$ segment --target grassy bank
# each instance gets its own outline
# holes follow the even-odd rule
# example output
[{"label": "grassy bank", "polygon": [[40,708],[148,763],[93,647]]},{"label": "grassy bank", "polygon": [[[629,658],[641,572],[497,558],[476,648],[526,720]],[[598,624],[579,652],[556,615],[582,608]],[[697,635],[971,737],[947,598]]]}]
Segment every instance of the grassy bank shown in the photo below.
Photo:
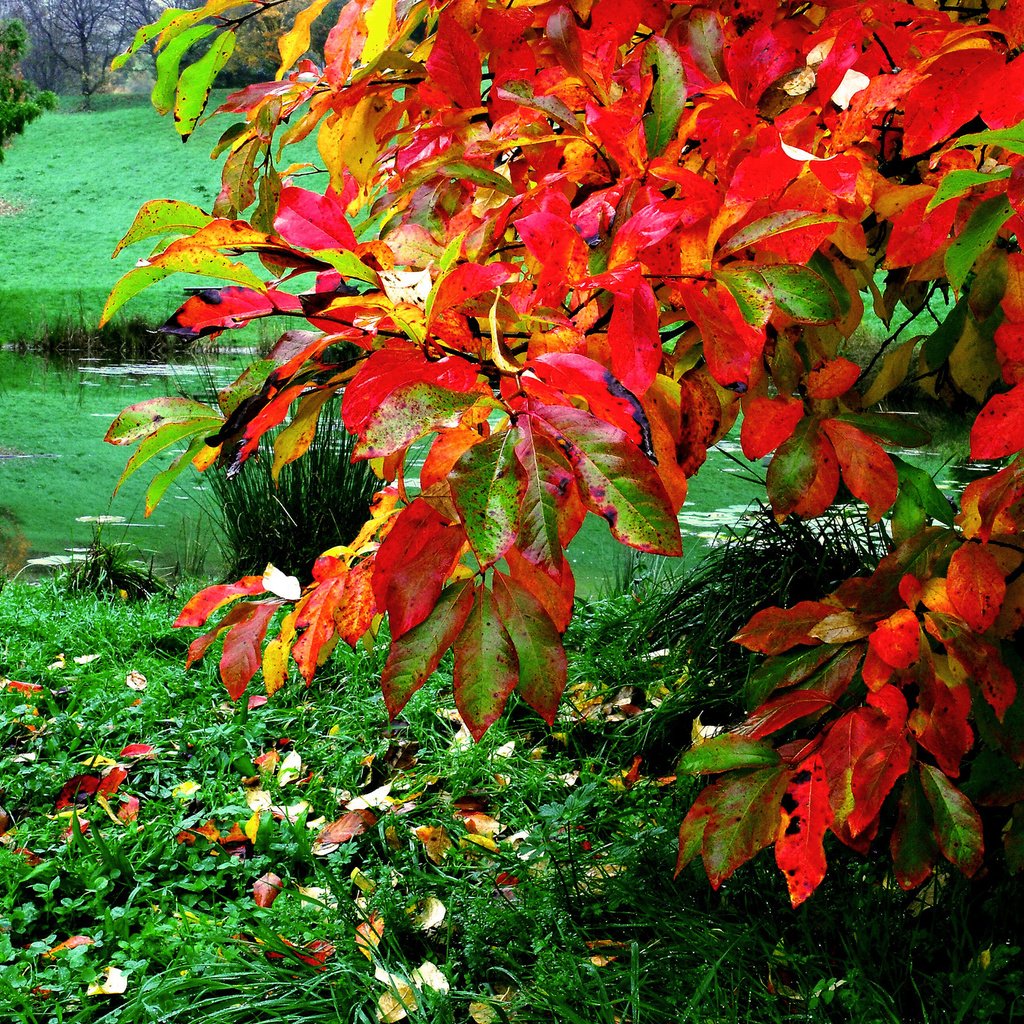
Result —
[{"label": "grassy bank", "polygon": [[770,858],[760,858],[713,894],[696,869],[673,881],[675,828],[693,793],[690,781],[672,779],[673,760],[707,694],[694,691],[684,663],[645,650],[641,604],[632,597],[584,606],[571,635],[571,688],[554,731],[520,706],[473,746],[455,718],[445,669],[411,701],[402,719],[388,723],[377,686],[382,651],[341,651],[308,691],[294,682],[270,701],[226,702],[213,663],[182,669],[188,639],[168,626],[180,597],[135,604],[68,595],[57,584],[15,584],[0,594],[1,671],[10,681],[1,691],[0,796],[9,829],[0,848],[0,1011],[25,1024],[125,1024],[201,1020],[206,1024],[410,1020],[416,1022],[613,1022],[952,1021],[1020,1019],[1020,951],[1001,943],[989,917],[1001,894],[946,876],[926,894],[906,895],[888,882],[880,857],[867,863],[830,848],[830,873],[816,897],[794,914]]}]

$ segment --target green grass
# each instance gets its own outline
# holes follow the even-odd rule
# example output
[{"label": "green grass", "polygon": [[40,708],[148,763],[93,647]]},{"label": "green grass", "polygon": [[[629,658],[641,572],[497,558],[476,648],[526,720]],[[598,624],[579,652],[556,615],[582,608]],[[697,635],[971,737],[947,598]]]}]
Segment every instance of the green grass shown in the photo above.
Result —
[{"label": "green grass", "polygon": [[[0,804],[15,823],[0,844],[0,1019],[46,1024],[375,1022],[387,975],[406,978],[427,960],[443,974],[450,991],[421,990],[408,1018],[417,1024],[471,1021],[660,1024],[664,1022],[865,1022],[1021,1020],[1022,958],[1014,943],[1021,900],[998,887],[943,877],[937,906],[890,885],[880,857],[866,862],[830,845],[830,871],[819,893],[794,914],[770,858],[758,858],[713,894],[696,867],[673,880],[675,829],[694,791],[621,739],[629,723],[659,715],[672,695],[691,687],[684,664],[611,642],[638,613],[635,597],[609,597],[586,607],[570,633],[571,681],[562,716],[552,731],[518,705],[477,745],[466,744],[451,715],[450,673],[445,667],[390,724],[377,686],[383,651],[341,650],[308,690],[294,682],[259,707],[226,702],[213,659],[186,673],[182,666],[188,639],[168,625],[181,597],[130,603],[69,594],[54,582],[31,586],[15,581],[0,594],[0,673],[41,690],[0,690]],[[107,802],[113,815],[138,798],[137,820],[113,820],[96,800],[80,795],[77,817],[55,805],[69,779],[110,769],[121,762],[128,775]],[[322,857],[314,842],[325,824],[341,819],[353,797],[377,793],[376,822]],[[446,858],[434,864],[416,830],[443,827],[453,844]],[[269,871],[282,878],[282,893],[270,907],[256,905],[252,884]],[[356,943],[356,927],[371,917],[384,928],[370,959]],[[112,966],[127,980],[123,994],[87,994]],[[424,931],[416,919],[433,899],[445,907],[444,919]],[[217,842],[209,823],[225,836],[235,824],[251,831],[242,842]],[[480,812],[478,835],[494,829],[493,844],[474,842],[468,811]],[[120,752],[135,742],[154,746],[153,758],[131,759]],[[253,759],[275,750],[277,769],[261,773]],[[85,936],[92,943],[47,955],[71,936]],[[302,759],[292,779],[279,774],[289,753]],[[643,757],[634,786],[625,777],[637,752]],[[129,671],[145,676],[145,688],[129,687]]]}]

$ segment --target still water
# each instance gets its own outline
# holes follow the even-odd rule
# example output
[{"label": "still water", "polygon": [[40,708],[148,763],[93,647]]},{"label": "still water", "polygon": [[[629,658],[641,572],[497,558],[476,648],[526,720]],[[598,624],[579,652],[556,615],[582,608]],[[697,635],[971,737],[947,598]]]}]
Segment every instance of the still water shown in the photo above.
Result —
[{"label": "still water", "polygon": [[[55,363],[36,355],[0,351],[0,562],[7,573],[22,571],[28,561],[67,555],[89,544],[98,529],[104,542],[126,543],[157,566],[215,573],[222,561],[217,544],[216,505],[200,474],[185,472],[149,519],[144,516],[144,491],[155,470],[147,466],[112,493],[131,450],[105,444],[103,436],[120,409],[150,397],[181,393],[204,399],[237,376],[248,357],[240,355],[203,356],[201,362],[113,363],[96,360]],[[691,483],[688,499],[680,517],[687,563],[700,556],[722,531],[739,523],[753,501],[763,496],[764,467],[746,463],[732,434],[710,453],[708,461]],[[591,516],[569,551],[581,594],[592,594],[610,586],[623,572],[630,553],[612,539],[604,521]],[[679,560],[645,559],[648,572],[674,572]],[[946,470],[943,483],[962,486],[965,468]]]}]

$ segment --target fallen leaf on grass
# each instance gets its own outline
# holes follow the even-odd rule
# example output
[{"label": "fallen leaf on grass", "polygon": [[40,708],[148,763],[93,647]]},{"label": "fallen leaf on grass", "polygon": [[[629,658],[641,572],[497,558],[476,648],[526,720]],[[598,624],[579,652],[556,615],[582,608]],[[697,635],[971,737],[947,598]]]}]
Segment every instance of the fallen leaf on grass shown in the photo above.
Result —
[{"label": "fallen leaf on grass", "polygon": [[85,655],[75,656],[73,659],[74,663],[80,666],[88,665],[100,659],[102,655],[98,654],[89,654]]},{"label": "fallen leaf on grass", "polygon": [[173,798],[181,802],[189,802],[201,789],[201,785],[193,780],[186,780],[181,783],[172,789],[171,794]]},{"label": "fallen leaf on grass", "polygon": [[107,967],[100,979],[88,986],[86,994],[90,996],[123,994],[127,989],[127,976],[119,969],[115,967]]},{"label": "fallen leaf on grass", "polygon": [[371,894],[376,890],[376,882],[363,873],[358,867],[352,869],[350,876],[351,880],[362,893]]},{"label": "fallen leaf on grass", "polygon": [[[278,936],[279,941],[283,943],[297,959],[321,971],[326,970],[326,960],[334,954],[336,948],[332,943],[322,940],[313,940],[300,947],[282,936]],[[276,960],[284,958],[285,954],[276,951],[268,950],[265,954],[267,958]]]},{"label": "fallen leaf on grass", "polygon": [[393,784],[389,783],[353,798],[346,805],[349,810],[355,811],[373,808],[378,809],[384,808],[390,805],[389,795]]},{"label": "fallen leaf on grass", "polygon": [[268,872],[257,879],[253,886],[253,897],[256,905],[262,908],[269,908],[281,893],[283,882],[280,876],[272,872]]},{"label": "fallen leaf on grass", "polygon": [[117,812],[117,817],[121,822],[126,824],[137,820],[140,806],[140,802],[138,798],[133,796],[126,796],[122,798],[122,803]]},{"label": "fallen leaf on grass", "polygon": [[499,848],[496,842],[488,836],[482,835],[478,835],[470,833],[459,839],[459,844],[460,848],[465,850],[472,846],[479,847],[494,853],[499,853]]},{"label": "fallen leaf on grass", "polygon": [[43,688],[41,684],[20,682],[7,678],[0,678],[0,690],[8,690],[25,694],[35,694],[41,692]]},{"label": "fallen leaf on grass", "polygon": [[127,673],[126,680],[126,685],[131,689],[137,691],[144,691],[148,685],[148,681],[145,675],[136,670],[132,670]]},{"label": "fallen leaf on grass", "polygon": [[269,792],[259,787],[247,789],[245,795],[245,801],[251,810],[256,813],[260,813],[271,810],[273,799]]},{"label": "fallen leaf on grass", "polygon": [[66,667],[66,655],[62,652],[57,655],[54,661],[47,665],[47,670],[54,671],[64,670]]},{"label": "fallen leaf on grass", "polygon": [[55,945],[43,953],[44,959],[53,959],[60,953],[84,946],[90,946],[94,944],[95,940],[90,937],[83,935],[74,935]]},{"label": "fallen leaf on grass", "polygon": [[279,786],[284,786],[294,782],[300,778],[302,771],[302,759],[300,755],[297,751],[291,750],[283,759],[277,774],[277,782]]},{"label": "fallen leaf on grass", "polygon": [[156,752],[154,747],[147,744],[137,743],[125,746],[119,753],[119,757],[125,759],[156,759]]},{"label": "fallen leaf on grass", "polygon": [[438,928],[443,922],[447,913],[445,905],[436,897],[430,896],[416,903],[411,909],[411,923],[416,930],[427,932]]},{"label": "fallen leaf on grass", "polygon": [[360,922],[355,928],[355,943],[357,948],[367,959],[372,961],[373,953],[381,942],[384,932],[384,921],[375,913],[371,913],[369,918]]},{"label": "fallen leaf on grass", "polygon": [[280,759],[280,753],[275,749],[270,749],[252,760],[261,773],[274,773]]},{"label": "fallen leaf on grass", "polygon": [[444,826],[421,826],[415,830],[415,835],[424,845],[428,858],[435,864],[439,865],[449,852],[453,844]]},{"label": "fallen leaf on grass", "polygon": [[356,810],[348,812],[339,819],[327,825],[312,843],[312,853],[317,856],[326,856],[338,849],[340,845],[349,841],[376,824],[377,818],[370,810]]}]

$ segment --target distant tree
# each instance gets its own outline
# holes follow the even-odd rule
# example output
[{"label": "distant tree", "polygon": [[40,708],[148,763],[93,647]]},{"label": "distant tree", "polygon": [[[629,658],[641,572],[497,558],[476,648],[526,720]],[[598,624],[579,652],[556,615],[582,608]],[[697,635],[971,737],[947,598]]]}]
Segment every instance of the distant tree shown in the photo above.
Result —
[{"label": "distant tree", "polygon": [[4,156],[3,146],[14,136],[21,133],[30,122],[42,114],[44,110],[51,109],[56,105],[56,98],[52,92],[39,92],[21,76],[17,66],[27,47],[27,33],[22,23],[15,20],[0,23],[0,163]]},{"label": "distant tree", "polygon": [[33,55],[27,71],[38,85],[55,90],[81,93],[84,108],[89,109],[93,96],[109,85],[111,60],[128,45],[139,26],[155,19],[166,5],[157,0],[14,0],[15,13],[25,25],[32,43]]}]

